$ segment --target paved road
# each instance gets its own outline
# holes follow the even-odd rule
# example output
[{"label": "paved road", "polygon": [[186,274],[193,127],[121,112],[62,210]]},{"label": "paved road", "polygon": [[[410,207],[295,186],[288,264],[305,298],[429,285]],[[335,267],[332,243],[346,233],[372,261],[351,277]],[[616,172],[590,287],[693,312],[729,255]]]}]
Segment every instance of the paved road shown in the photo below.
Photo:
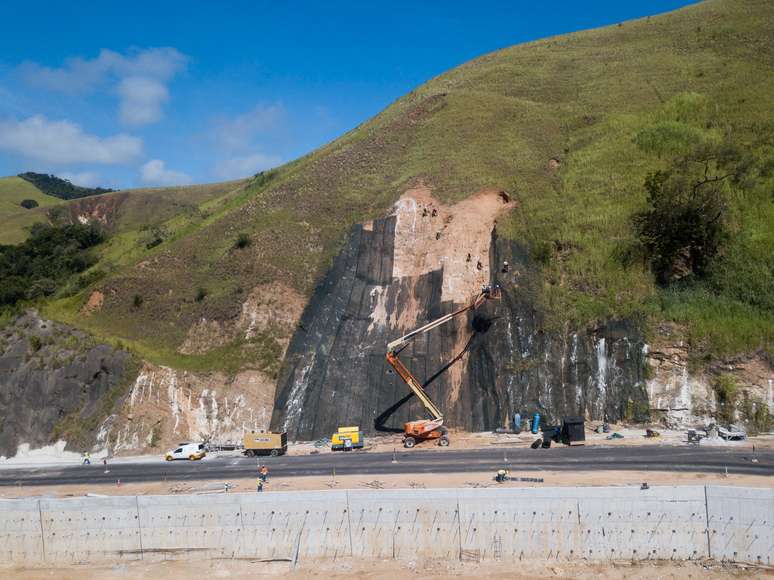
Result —
[{"label": "paved road", "polygon": [[[480,449],[422,451],[399,451],[394,462],[392,453],[355,452],[269,458],[260,459],[270,467],[271,475],[287,477],[331,474],[334,468],[337,475],[375,475],[409,473],[494,472],[506,463],[513,472],[538,472],[542,470],[570,471],[591,470],[626,470],[721,473],[774,476],[774,451],[759,451],[754,455],[748,450],[664,446],[652,447],[559,447],[546,450],[535,450],[516,447],[497,446],[492,448]],[[257,459],[233,456],[211,456],[200,462],[179,461],[168,463],[163,461],[134,463],[118,461],[109,465],[110,472],[106,475],[101,464],[86,466],[51,466],[0,469],[0,486],[86,484],[114,483],[117,478],[126,483],[136,482],[203,480],[217,480],[224,481],[255,476]]]}]

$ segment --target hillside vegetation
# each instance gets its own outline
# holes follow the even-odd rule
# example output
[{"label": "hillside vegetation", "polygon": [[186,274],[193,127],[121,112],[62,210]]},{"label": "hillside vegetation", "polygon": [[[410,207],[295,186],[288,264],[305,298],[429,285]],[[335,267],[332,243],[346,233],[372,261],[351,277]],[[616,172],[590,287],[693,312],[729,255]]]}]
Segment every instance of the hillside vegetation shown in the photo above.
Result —
[{"label": "hillside vegetation", "polygon": [[[774,106],[774,4],[766,0],[711,0],[673,13],[516,46],[482,56],[424,84],[369,121],[312,154],[270,172],[188,199],[185,192],[158,214],[153,209],[156,192],[136,196],[131,215],[103,247],[95,283],[48,306],[47,315],[87,328],[102,338],[120,338],[149,360],[180,367],[208,369],[251,365],[248,353],[238,341],[201,355],[183,355],[178,351],[192,325],[202,319],[227,321],[237,316],[247,293],[257,285],[278,282],[308,297],[353,224],[384,214],[405,189],[423,180],[443,202],[458,201],[487,186],[506,189],[519,207],[498,224],[498,234],[525,244],[542,271],[541,305],[548,325],[583,327],[621,316],[639,320],[647,332],[651,323],[670,319],[686,326],[694,351],[707,357],[774,348],[774,216],[771,112]],[[679,266],[680,250],[669,259],[675,275],[659,276],[654,248],[670,244],[646,240],[635,218],[692,188],[703,160],[709,154],[709,176],[732,174],[713,190],[723,217],[714,248],[701,268]],[[79,313],[94,288],[104,291],[104,306],[86,318]],[[650,195],[647,186],[659,172],[672,175],[663,195]],[[704,232],[711,230],[689,216],[704,215],[686,201],[688,221]],[[692,238],[686,247],[701,251],[702,246]]]},{"label": "hillside vegetation", "polygon": [[25,172],[17,176],[32,184],[45,194],[65,200],[82,198],[112,192],[112,189],[99,187],[91,188],[75,185],[68,180],[60,178],[54,175],[31,172]]},{"label": "hillside vegetation", "polygon": [[[44,208],[60,203],[59,199],[45,194],[32,184],[18,177],[1,177],[0,182],[0,244],[10,244],[22,242],[27,234],[25,229],[35,223],[44,222],[45,218]],[[32,200],[37,203],[37,207],[30,209],[26,209],[21,205],[24,200]]]}]

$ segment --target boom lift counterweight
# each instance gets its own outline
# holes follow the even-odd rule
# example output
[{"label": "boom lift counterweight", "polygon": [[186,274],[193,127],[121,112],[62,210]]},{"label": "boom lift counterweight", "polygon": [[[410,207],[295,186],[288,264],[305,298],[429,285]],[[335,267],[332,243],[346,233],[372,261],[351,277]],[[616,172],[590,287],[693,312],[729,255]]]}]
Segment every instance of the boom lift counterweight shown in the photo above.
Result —
[{"label": "boom lift counterweight", "polygon": [[386,357],[388,362],[417,397],[431,417],[430,419],[411,421],[404,424],[404,435],[403,442],[405,447],[412,448],[418,441],[438,439],[439,445],[444,446],[449,445],[448,430],[443,424],[444,420],[443,415],[416,378],[403,363],[399,358],[399,353],[415,338],[432,330],[471,310],[478,309],[487,299],[500,299],[501,295],[499,286],[485,286],[477,296],[466,306],[443,316],[389,343]]}]

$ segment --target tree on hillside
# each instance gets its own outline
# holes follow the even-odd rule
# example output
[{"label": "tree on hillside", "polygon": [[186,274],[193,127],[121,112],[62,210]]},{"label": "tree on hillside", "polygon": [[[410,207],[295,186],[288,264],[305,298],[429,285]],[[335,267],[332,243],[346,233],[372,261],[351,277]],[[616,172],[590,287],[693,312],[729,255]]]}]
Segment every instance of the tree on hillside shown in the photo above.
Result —
[{"label": "tree on hillside", "polygon": [[115,190],[107,188],[89,188],[75,185],[68,180],[51,175],[32,172],[25,172],[17,176],[31,183],[44,193],[64,200],[75,199],[108,193]]},{"label": "tree on hillside", "polygon": [[643,183],[647,194],[647,207],[633,216],[632,222],[645,256],[661,285],[690,276],[703,277],[729,234],[728,203],[728,189],[731,182],[742,183],[748,168],[747,158],[736,148],[728,144],[712,145],[703,144],[698,146],[689,154],[675,158],[668,169],[649,174]]},{"label": "tree on hillside", "polygon": [[36,200],[32,199],[25,199],[20,202],[20,206],[23,208],[28,209],[32,209],[39,206],[38,202]]},{"label": "tree on hillside", "polygon": [[22,300],[32,300],[53,294],[60,288],[75,274],[83,272],[93,265],[96,260],[90,249],[105,240],[104,234],[97,226],[76,224],[61,226],[52,226],[44,224],[37,224],[32,227],[30,237],[20,245],[0,245],[0,311],[5,307],[12,307]]}]

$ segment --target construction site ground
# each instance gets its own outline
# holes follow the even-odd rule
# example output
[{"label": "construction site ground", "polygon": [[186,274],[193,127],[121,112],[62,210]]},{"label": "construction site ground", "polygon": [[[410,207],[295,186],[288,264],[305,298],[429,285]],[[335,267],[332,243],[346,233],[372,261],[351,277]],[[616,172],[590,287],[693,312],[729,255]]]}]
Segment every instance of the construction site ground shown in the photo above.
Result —
[{"label": "construction site ground", "polygon": [[[629,427],[610,425],[610,431],[606,433],[598,433],[591,429],[586,429],[584,445],[631,446],[656,445],[687,445],[687,430],[665,430],[654,428],[659,434],[658,438],[647,438],[645,427]],[[542,437],[541,433],[522,432],[518,434],[490,432],[468,433],[451,430],[450,434],[451,444],[454,448],[463,449],[486,448],[495,445],[528,447],[538,438]],[[720,446],[732,448],[742,448],[746,446],[752,450],[753,445],[758,449],[774,449],[774,433],[749,438],[745,441],[728,441],[718,438],[702,440],[701,445]],[[366,449],[378,452],[386,452],[402,448],[402,434],[366,437]],[[330,452],[329,446],[308,442],[295,444],[289,448],[288,455],[303,455],[316,451],[322,453]],[[411,452],[430,452],[439,450],[432,444],[419,444]],[[623,438],[607,439],[615,433],[619,434]]]},{"label": "construction site ground", "polygon": [[[494,471],[471,471],[462,469],[458,472],[434,473],[430,467],[408,473],[387,473],[376,475],[340,474],[271,476],[264,492],[339,489],[469,488],[497,486],[555,486],[654,485],[699,485],[710,484],[771,487],[774,483],[772,476],[734,473],[716,473],[664,470],[647,470],[583,469],[559,471],[532,469],[520,473],[514,470],[510,474],[513,480],[501,484],[494,481]],[[27,497],[34,496],[67,497],[88,495],[201,494],[255,491],[255,478],[234,475],[232,479],[218,480],[203,475],[199,479],[194,472],[181,481],[120,482],[108,474],[104,482],[52,485],[15,485],[0,488],[0,497]],[[505,458],[509,449],[526,449],[529,453],[544,454],[553,450],[528,450],[529,446],[537,437],[529,433],[513,434],[481,433],[453,433],[453,448],[472,449],[489,449],[502,447]],[[588,432],[585,444],[589,446],[672,446],[685,448],[687,444],[685,431],[662,431],[660,437],[654,439],[646,438],[644,429],[620,428],[611,430],[624,435],[623,439],[607,440],[607,434]],[[393,452],[398,460],[402,454],[443,453],[443,449],[429,443],[407,451],[401,447],[399,435],[368,437],[367,449],[351,453]],[[765,435],[738,442],[704,441],[700,444],[726,447],[743,452],[774,449],[774,435]],[[288,456],[300,456],[332,453],[327,446],[316,446],[313,442],[290,445]],[[51,464],[36,456],[33,463],[10,463],[0,470],[33,466],[42,469],[47,466],[77,465],[78,459],[61,459]],[[105,469],[109,470],[113,462],[151,463],[161,462],[159,455],[111,459]],[[223,459],[210,455],[203,462],[217,461]],[[542,479],[542,482],[516,480],[522,477],[528,479]],[[236,457],[238,452],[227,452],[222,455]],[[92,467],[102,474],[102,465]]]},{"label": "construction site ground", "polygon": [[[656,428],[660,435],[656,438],[646,438],[645,427],[627,427],[611,424],[609,433],[597,433],[591,428],[586,428],[584,446],[683,446],[687,444],[687,430],[667,430]],[[82,454],[66,450],[61,442],[41,449],[30,450],[23,446],[17,455],[10,458],[0,457],[0,470],[7,468],[64,465],[76,465],[82,461]],[[495,446],[528,448],[541,434],[536,435],[529,432],[513,433],[481,432],[473,433],[450,430],[451,448],[456,449],[491,448]],[[735,449],[774,449],[774,432],[749,438],[744,441],[726,441],[719,438],[702,440],[701,446],[717,446]],[[383,452],[403,452],[402,433],[365,436],[364,451]],[[329,439],[315,442],[291,442],[286,455],[291,456],[332,453]],[[110,462],[159,462],[167,449],[159,449],[158,454],[144,455],[122,454],[116,457],[110,457]],[[432,443],[422,443],[407,452],[414,453],[437,452],[442,450]],[[91,454],[91,461],[100,462],[108,454],[104,451]],[[616,439],[607,439],[615,432],[624,438]]]},{"label": "construction site ground", "polygon": [[[639,486],[643,483],[650,485],[727,485],[761,487],[772,487],[774,480],[769,476],[731,474],[727,476],[719,474],[647,471],[530,471],[521,473],[511,472],[513,478],[543,479],[540,483],[528,481],[509,480],[502,484],[494,481],[495,472],[479,472],[437,475],[432,473],[368,476],[359,475],[270,477],[263,493],[337,489],[481,488],[490,487],[596,486]],[[35,497],[73,497],[93,495],[211,494],[233,492],[256,492],[256,479],[252,477],[219,482],[208,480],[188,480],[184,482],[146,482],[142,483],[62,485],[7,487],[0,489],[0,498]]]},{"label": "construction site ground", "polygon": [[604,563],[524,561],[483,564],[455,562],[407,562],[397,563],[393,561],[359,562],[344,559],[329,563],[323,563],[310,567],[294,567],[290,562],[264,562],[233,560],[147,561],[124,562],[110,565],[76,565],[68,567],[50,567],[5,569],[6,577],[22,580],[38,580],[54,578],[65,580],[118,579],[147,577],[159,580],[199,577],[241,579],[280,576],[292,580],[305,578],[391,580],[398,575],[417,580],[475,577],[491,579],[523,579],[542,578],[603,580],[614,579],[643,580],[700,578],[704,580],[717,580],[724,578],[762,579],[774,577],[774,569],[699,561],[675,562],[653,561],[647,562],[613,561]]}]

